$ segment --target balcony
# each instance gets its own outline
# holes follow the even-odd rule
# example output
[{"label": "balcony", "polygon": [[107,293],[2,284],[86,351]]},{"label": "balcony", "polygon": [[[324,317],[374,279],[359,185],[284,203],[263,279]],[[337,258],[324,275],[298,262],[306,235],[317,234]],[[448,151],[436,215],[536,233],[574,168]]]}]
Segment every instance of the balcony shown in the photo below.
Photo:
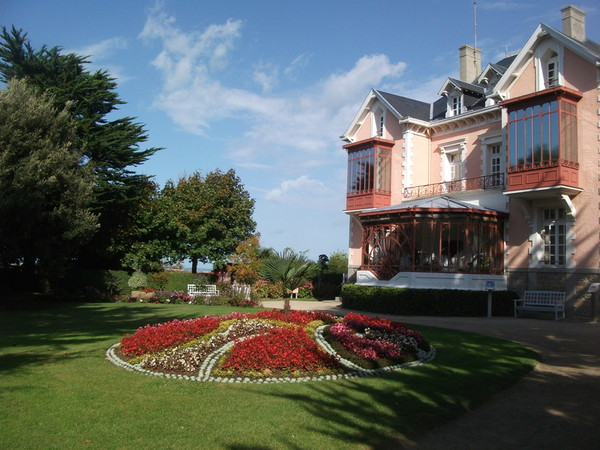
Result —
[{"label": "balcony", "polygon": [[484,176],[461,179],[432,184],[408,187],[404,188],[403,193],[403,198],[406,199],[446,195],[458,192],[474,190],[505,189],[505,177],[503,173]]},{"label": "balcony", "polygon": [[561,160],[555,163],[551,163],[544,165],[538,165],[537,167],[509,169],[508,178],[507,195],[526,197],[540,195],[545,192],[549,194],[556,191],[570,195],[575,195],[580,191],[579,182],[578,164],[570,161]]},{"label": "balcony", "polygon": [[383,207],[390,206],[391,195],[372,192],[371,193],[347,195],[346,209],[347,211],[364,209],[377,208]]}]

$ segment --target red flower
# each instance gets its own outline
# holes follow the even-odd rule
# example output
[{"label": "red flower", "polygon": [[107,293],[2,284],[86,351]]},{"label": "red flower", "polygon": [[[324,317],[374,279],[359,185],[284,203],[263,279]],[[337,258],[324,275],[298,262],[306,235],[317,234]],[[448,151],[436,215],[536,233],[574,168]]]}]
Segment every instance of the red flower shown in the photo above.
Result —
[{"label": "red flower", "polygon": [[321,350],[315,342],[309,338],[302,328],[297,327],[291,328],[274,328],[266,330],[263,334],[252,337],[236,343],[231,352],[222,366],[223,369],[232,369],[237,373],[242,374],[247,371],[255,371],[262,372],[266,370],[274,374],[280,374],[284,372],[308,372],[329,369],[336,367],[335,359]]},{"label": "red flower", "polygon": [[220,319],[216,317],[208,316],[187,320],[174,320],[163,324],[153,325],[147,325],[137,330],[135,334],[125,336],[121,341],[120,349],[126,355],[139,355],[156,352],[166,348],[182,344],[190,341],[217,328],[220,323]]}]

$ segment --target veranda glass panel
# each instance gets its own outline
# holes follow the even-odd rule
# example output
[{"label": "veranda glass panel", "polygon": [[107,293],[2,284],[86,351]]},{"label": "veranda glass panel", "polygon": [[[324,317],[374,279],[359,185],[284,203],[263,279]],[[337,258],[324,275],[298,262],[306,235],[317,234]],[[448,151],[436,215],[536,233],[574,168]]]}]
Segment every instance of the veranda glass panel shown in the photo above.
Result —
[{"label": "veranda glass panel", "polygon": [[480,215],[470,215],[449,213],[415,217],[409,215],[397,218],[390,223],[373,225],[363,225],[363,268],[371,269],[381,279],[389,279],[400,271],[457,272],[502,273],[503,267],[502,219]]}]

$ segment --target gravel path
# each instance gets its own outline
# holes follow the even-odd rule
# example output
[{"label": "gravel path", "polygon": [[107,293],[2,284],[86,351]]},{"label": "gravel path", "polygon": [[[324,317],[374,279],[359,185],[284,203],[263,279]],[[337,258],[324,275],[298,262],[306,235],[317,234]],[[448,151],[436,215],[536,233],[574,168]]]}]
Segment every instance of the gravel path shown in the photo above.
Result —
[{"label": "gravel path", "polygon": [[[540,364],[529,374],[512,387],[499,393],[485,404],[447,424],[443,425],[417,441],[404,443],[406,448],[430,449],[564,449],[593,450],[600,449],[600,323],[592,323],[520,318],[462,318],[379,315],[401,322],[469,331],[492,336],[520,343],[540,353]],[[339,302],[331,301],[316,302],[292,301],[292,309],[323,310],[342,315],[350,311],[341,307]],[[282,308],[283,301],[263,302],[264,307]]]}]

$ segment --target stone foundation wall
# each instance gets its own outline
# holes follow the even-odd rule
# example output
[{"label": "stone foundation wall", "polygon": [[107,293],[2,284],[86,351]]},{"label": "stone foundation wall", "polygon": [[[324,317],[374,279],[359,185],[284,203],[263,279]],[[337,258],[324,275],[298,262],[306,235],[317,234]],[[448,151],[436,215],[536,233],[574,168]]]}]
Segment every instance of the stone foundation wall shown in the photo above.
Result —
[{"label": "stone foundation wall", "polygon": [[581,320],[593,320],[594,313],[598,316],[600,305],[596,305],[596,310],[594,311],[594,297],[590,294],[587,291],[591,283],[596,283],[600,282],[600,274],[587,271],[565,271],[561,272],[548,270],[530,270],[526,271],[508,271],[508,289],[521,294],[526,290],[553,290],[566,292],[566,317],[570,319]]}]

